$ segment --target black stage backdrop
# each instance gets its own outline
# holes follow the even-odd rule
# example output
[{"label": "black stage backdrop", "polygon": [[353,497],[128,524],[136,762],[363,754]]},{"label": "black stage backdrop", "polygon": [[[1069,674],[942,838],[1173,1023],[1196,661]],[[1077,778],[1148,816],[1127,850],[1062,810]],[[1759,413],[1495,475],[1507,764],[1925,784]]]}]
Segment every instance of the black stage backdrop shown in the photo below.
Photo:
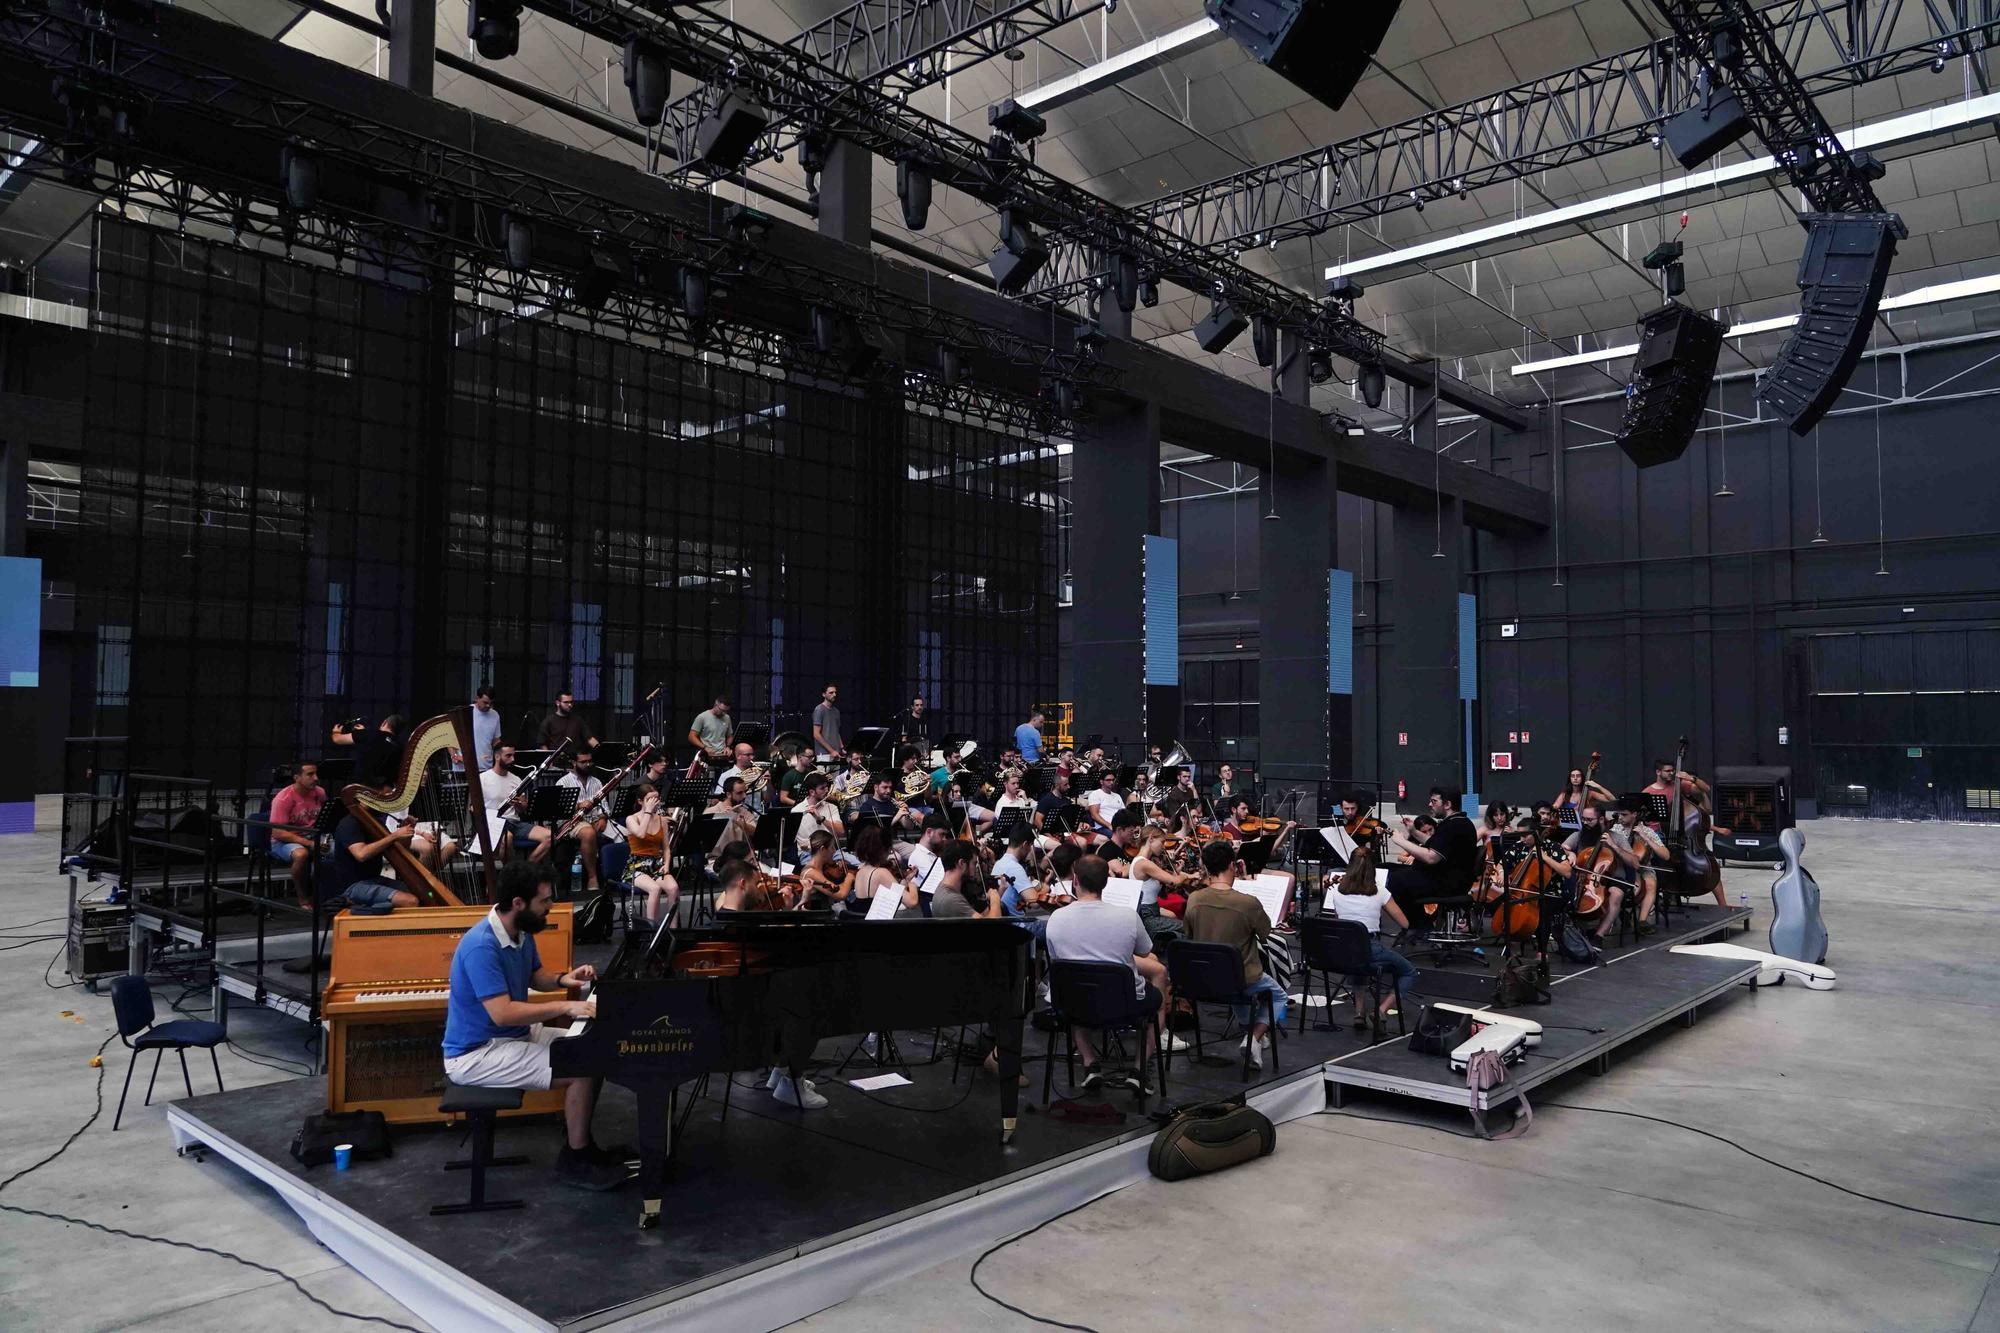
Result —
[{"label": "black stage backdrop", "polygon": [[71,734],[131,735],[132,765],[256,788],[290,758],[322,751],[328,725],[350,714],[427,716],[491,680],[510,737],[568,686],[602,738],[629,738],[636,707],[663,684],[668,735],[680,735],[717,688],[730,692],[738,719],[802,727],[825,682],[839,683],[848,737],[924,692],[946,727],[996,740],[1056,684],[1054,451],[1044,440],[911,412],[896,395],[798,378],[589,332],[532,309],[510,312],[445,301],[329,266],[107,218],[97,224],[94,305],[82,375],[48,376],[33,391],[82,397],[72,521],[41,525],[55,580],[75,591],[66,654]]}]

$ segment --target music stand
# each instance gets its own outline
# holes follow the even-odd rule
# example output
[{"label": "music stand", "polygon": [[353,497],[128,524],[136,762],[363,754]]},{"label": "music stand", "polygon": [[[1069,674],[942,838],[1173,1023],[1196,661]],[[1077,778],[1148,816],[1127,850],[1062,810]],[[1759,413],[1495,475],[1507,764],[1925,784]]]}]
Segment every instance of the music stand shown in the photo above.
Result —
[{"label": "music stand", "polygon": [[1660,823],[1664,829],[1671,819],[1671,798],[1667,795],[1645,791],[1645,796],[1650,806],[1652,819]]},{"label": "music stand", "polygon": [[894,744],[891,729],[886,727],[873,726],[861,728],[857,731],[855,741],[849,748],[860,751],[869,756],[871,769],[887,766],[893,767]]},{"label": "music stand", "polygon": [[745,743],[752,745],[754,751],[762,751],[769,736],[769,728],[765,723],[752,721],[742,723],[736,727],[732,737],[732,744]]},{"label": "music stand", "polygon": [[1051,812],[1045,820],[1045,828],[1053,824],[1059,834],[1068,835],[1081,831],[1088,822],[1088,816],[1079,804],[1072,802]]},{"label": "music stand", "polygon": [[853,838],[857,838],[862,828],[873,827],[881,829],[886,842],[891,840],[889,824],[885,817],[873,811],[860,811],[855,814],[849,822],[850,828],[850,845]]},{"label": "music stand", "polygon": [[[769,819],[771,814],[778,814],[782,824],[782,844],[779,849],[780,859],[784,859],[784,851],[794,851],[794,858],[800,841],[798,835],[805,816],[803,811],[794,809],[768,812],[764,818]],[[763,826],[760,820],[760,833]]]},{"label": "music stand", "polygon": [[1240,858],[1248,870],[1253,876],[1260,873],[1267,867],[1277,835],[1265,835],[1252,842],[1246,842],[1240,850]]},{"label": "music stand", "polygon": [[561,824],[575,814],[581,788],[552,782],[538,785],[530,796],[528,810],[524,818],[531,823]]},{"label": "music stand", "polygon": [[672,778],[666,790],[661,793],[663,806],[688,808],[698,811],[705,807],[712,797],[714,782],[713,775],[698,774],[692,778],[677,775]]},{"label": "music stand", "polygon": [[1346,858],[1339,854],[1317,827],[1299,830],[1294,837],[1298,860],[1322,866],[1347,864]]},{"label": "music stand", "polygon": [[1006,845],[1013,831],[1021,822],[1027,813],[1022,807],[1015,806],[997,814],[991,831],[1002,840],[1002,845]]}]

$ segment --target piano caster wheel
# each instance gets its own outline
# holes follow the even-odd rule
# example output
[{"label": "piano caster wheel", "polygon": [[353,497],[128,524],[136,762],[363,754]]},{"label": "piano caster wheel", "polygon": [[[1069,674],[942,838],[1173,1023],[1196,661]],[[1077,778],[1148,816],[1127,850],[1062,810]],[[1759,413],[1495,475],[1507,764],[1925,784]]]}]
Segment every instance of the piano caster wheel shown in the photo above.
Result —
[{"label": "piano caster wheel", "polygon": [[639,1224],[641,1230],[648,1230],[657,1229],[660,1224],[661,1205],[659,1200],[646,1200],[642,1206],[642,1212]]}]

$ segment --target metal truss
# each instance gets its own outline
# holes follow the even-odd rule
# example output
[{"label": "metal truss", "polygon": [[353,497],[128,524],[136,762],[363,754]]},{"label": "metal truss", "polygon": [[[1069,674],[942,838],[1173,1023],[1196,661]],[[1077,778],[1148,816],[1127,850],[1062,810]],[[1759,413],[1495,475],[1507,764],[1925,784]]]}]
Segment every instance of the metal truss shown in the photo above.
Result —
[{"label": "metal truss", "polygon": [[[1217,255],[1268,242],[1311,236],[1425,202],[1648,143],[1662,122],[1694,99],[1698,60],[1667,39],[1154,200],[1133,210],[1194,248]],[[1942,57],[1969,57],[1983,87],[1983,54],[2000,43],[2000,6],[1993,0],[1789,0],[1760,10],[1780,56],[1795,70],[1809,59],[1824,59],[1803,85],[1816,95],[1924,68]],[[1087,239],[1065,242],[1050,263],[1052,291],[1076,290],[1088,279],[1093,264]]]},{"label": "metal truss", "polygon": [[[530,0],[530,8],[609,41],[622,41],[636,33],[654,42],[671,65],[707,83],[713,96],[732,86],[754,94],[775,122],[792,121],[813,126],[857,144],[886,159],[918,165],[936,181],[1021,217],[1048,231],[1086,238],[1096,255],[1129,254],[1148,277],[1230,300],[1241,312],[1302,333],[1314,344],[1361,363],[1382,360],[1382,335],[1355,320],[1348,305],[1320,302],[1198,247],[1027,160],[1005,139],[979,140],[920,112],[877,84],[847,79],[804,53],[702,10],[681,7],[665,14],[625,0]],[[1074,291],[1034,290],[1045,303],[1058,304],[1101,284],[1100,276],[1078,277]],[[682,147],[683,161],[693,156],[691,136]]]},{"label": "metal truss", "polygon": [[[137,30],[112,31],[64,4],[39,14],[0,13],[0,49],[20,53],[56,77],[135,112],[133,137],[106,143],[97,131],[17,114],[12,119],[51,146],[33,169],[88,171],[114,196],[142,181],[152,205],[182,218],[206,208],[213,222],[237,230],[263,225],[288,243],[426,274],[448,264],[469,290],[548,305],[570,315],[701,346],[704,338],[751,340],[767,364],[811,367],[824,361],[804,332],[753,319],[718,291],[708,319],[690,324],[668,294],[642,279],[619,283],[602,310],[587,310],[574,299],[572,274],[546,272],[529,287],[505,269],[502,239],[476,220],[502,213],[570,230],[615,249],[633,274],[656,275],[693,267],[715,276],[716,287],[753,287],[846,312],[860,326],[965,349],[1085,388],[1107,386],[1114,375],[1086,349],[1061,348],[888,295],[872,283],[845,279],[810,264],[773,255],[749,240],[717,236],[615,198],[592,195],[468,150],[370,119],[350,109],[317,104],[188,60]],[[192,112],[228,131],[256,131],[274,143],[308,143],[321,160],[425,205],[403,209],[321,206],[307,216],[280,209],[275,173],[243,174],[248,164],[222,166],[144,141],[147,112],[165,107]],[[1010,396],[985,384],[925,387],[920,398],[982,419],[1049,424],[1050,403],[1038,396],[1000,407]],[[101,155],[113,163],[108,174],[95,161]]]},{"label": "metal truss", "polygon": [[[1754,130],[1794,186],[1817,212],[1881,214],[1885,211],[1867,176],[1857,170],[1788,59],[1781,40],[1755,7],[1742,0],[1655,0],[1655,6],[1673,27],[1683,45],[1737,95]],[[1738,50],[1729,62],[1717,62],[1715,44],[1725,31],[1733,34]]]},{"label": "metal truss", "polygon": [[[859,0],[783,43],[843,78],[874,83],[891,94],[904,98],[1025,42],[1048,34],[1104,6],[1104,0]],[[692,170],[692,132],[709,104],[703,90],[670,102],[660,131],[662,148],[687,170]],[[798,141],[797,122],[775,122],[750,151],[745,165],[768,161],[790,149]]]}]

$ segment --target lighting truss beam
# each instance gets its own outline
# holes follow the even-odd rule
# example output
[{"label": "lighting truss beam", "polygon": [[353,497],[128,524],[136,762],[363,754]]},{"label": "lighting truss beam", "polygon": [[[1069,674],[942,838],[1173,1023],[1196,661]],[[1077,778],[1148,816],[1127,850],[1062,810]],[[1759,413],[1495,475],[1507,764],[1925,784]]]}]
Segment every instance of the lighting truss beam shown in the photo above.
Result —
[{"label": "lighting truss beam", "polygon": [[1148,70],[1207,47],[1223,39],[1225,35],[1213,20],[1205,17],[1019,94],[1015,100],[1022,106],[1042,112],[1068,104]]},{"label": "lighting truss beam", "polygon": [[[1695,66],[1667,39],[1153,200],[1134,210],[1192,246],[1212,252],[1311,235],[1413,206],[1412,194],[1422,198],[1504,182],[1648,143],[1657,126],[1694,100]],[[2000,42],[2000,13],[1985,2],[1950,4],[1921,0],[1787,0],[1761,10],[1782,54],[1795,70],[1813,64],[1803,86],[1817,95],[1928,67],[1946,42],[1953,55],[1977,59]],[[1051,285],[1074,284],[1088,275],[1085,243],[1059,236],[1047,271]]]},{"label": "lighting truss beam", "polygon": [[[1780,169],[1777,160],[1767,155],[1725,165],[1711,166],[1661,182],[1656,182],[1404,247],[1380,255],[1328,265],[1325,277],[1354,276],[1394,269],[1501,242],[1529,237],[1544,231],[1640,209],[1656,209],[1670,200],[1758,179]],[[1848,147],[1858,149],[1880,149],[1930,138],[2000,119],[2000,92],[1877,121],[1849,132]]]},{"label": "lighting truss beam", "polygon": [[[1878,309],[1883,312],[1949,302],[2000,293],[2000,274],[1952,281],[1919,288],[1882,300]],[[1576,366],[1611,362],[1631,357],[1637,353],[1639,344],[1626,344],[1565,356],[1518,364],[1510,369],[1511,376],[1525,376]],[[1748,321],[1730,326],[1724,336],[1732,339],[1788,329],[1799,323],[1797,314]]]},{"label": "lighting truss beam", "polygon": [[[1078,18],[1102,8],[1105,0],[859,0],[782,44],[839,78],[874,84],[888,94],[905,97],[1026,42],[1049,34]],[[669,104],[659,134],[664,151],[686,170],[692,170],[694,131],[706,108],[705,90],[694,91]],[[743,167],[772,159],[797,142],[800,120],[788,117],[774,121],[745,157]],[[591,6],[608,11],[618,5]],[[643,13],[645,6],[628,6]]]},{"label": "lighting truss beam", "polygon": [[[1671,24],[1684,46],[1721,77],[1738,97],[1756,134],[1777,159],[1778,166],[1816,212],[1880,214],[1885,211],[1870,182],[1852,168],[1849,158],[1767,19],[1748,0],[1654,0],[1654,5]],[[1733,33],[1741,66],[1724,70],[1715,59],[1715,45],[1724,29]]]},{"label": "lighting truss beam", "polygon": [[[339,76],[360,83],[357,95],[318,103],[283,85],[286,62],[327,63],[225,25],[165,7],[140,24],[117,24],[116,41],[70,0],[56,0],[43,13],[0,12],[0,109],[11,122],[84,160],[113,150],[72,137],[50,90],[52,77],[84,80],[95,92],[140,109],[138,138],[116,150],[115,171],[143,165],[170,172],[187,192],[198,186],[244,199],[280,200],[277,147],[290,140],[310,140],[326,171],[347,172],[349,202],[338,205],[322,190],[322,206],[375,236],[366,251],[380,259],[400,245],[429,265],[452,262],[463,251],[499,268],[503,247],[496,238],[464,225],[460,209],[481,208],[624,246],[639,267],[690,265],[730,276],[731,284],[763,295],[738,307],[745,318],[815,302],[841,307],[862,323],[923,342],[971,347],[991,364],[1011,366],[1031,384],[1046,376],[1094,387],[1108,387],[1113,374],[1091,356],[885,293],[877,283],[831,273],[819,265],[727,239],[691,220],[705,215],[697,196],[684,216],[650,203],[629,202],[607,177],[603,193],[593,194],[514,160],[522,145],[508,143],[509,130],[482,127],[450,141],[353,108],[375,105],[382,86],[365,74],[340,69]],[[257,82],[227,71],[231,54],[237,69],[258,69]],[[631,170],[604,164],[600,176]],[[385,245],[385,226],[399,239]]]}]

